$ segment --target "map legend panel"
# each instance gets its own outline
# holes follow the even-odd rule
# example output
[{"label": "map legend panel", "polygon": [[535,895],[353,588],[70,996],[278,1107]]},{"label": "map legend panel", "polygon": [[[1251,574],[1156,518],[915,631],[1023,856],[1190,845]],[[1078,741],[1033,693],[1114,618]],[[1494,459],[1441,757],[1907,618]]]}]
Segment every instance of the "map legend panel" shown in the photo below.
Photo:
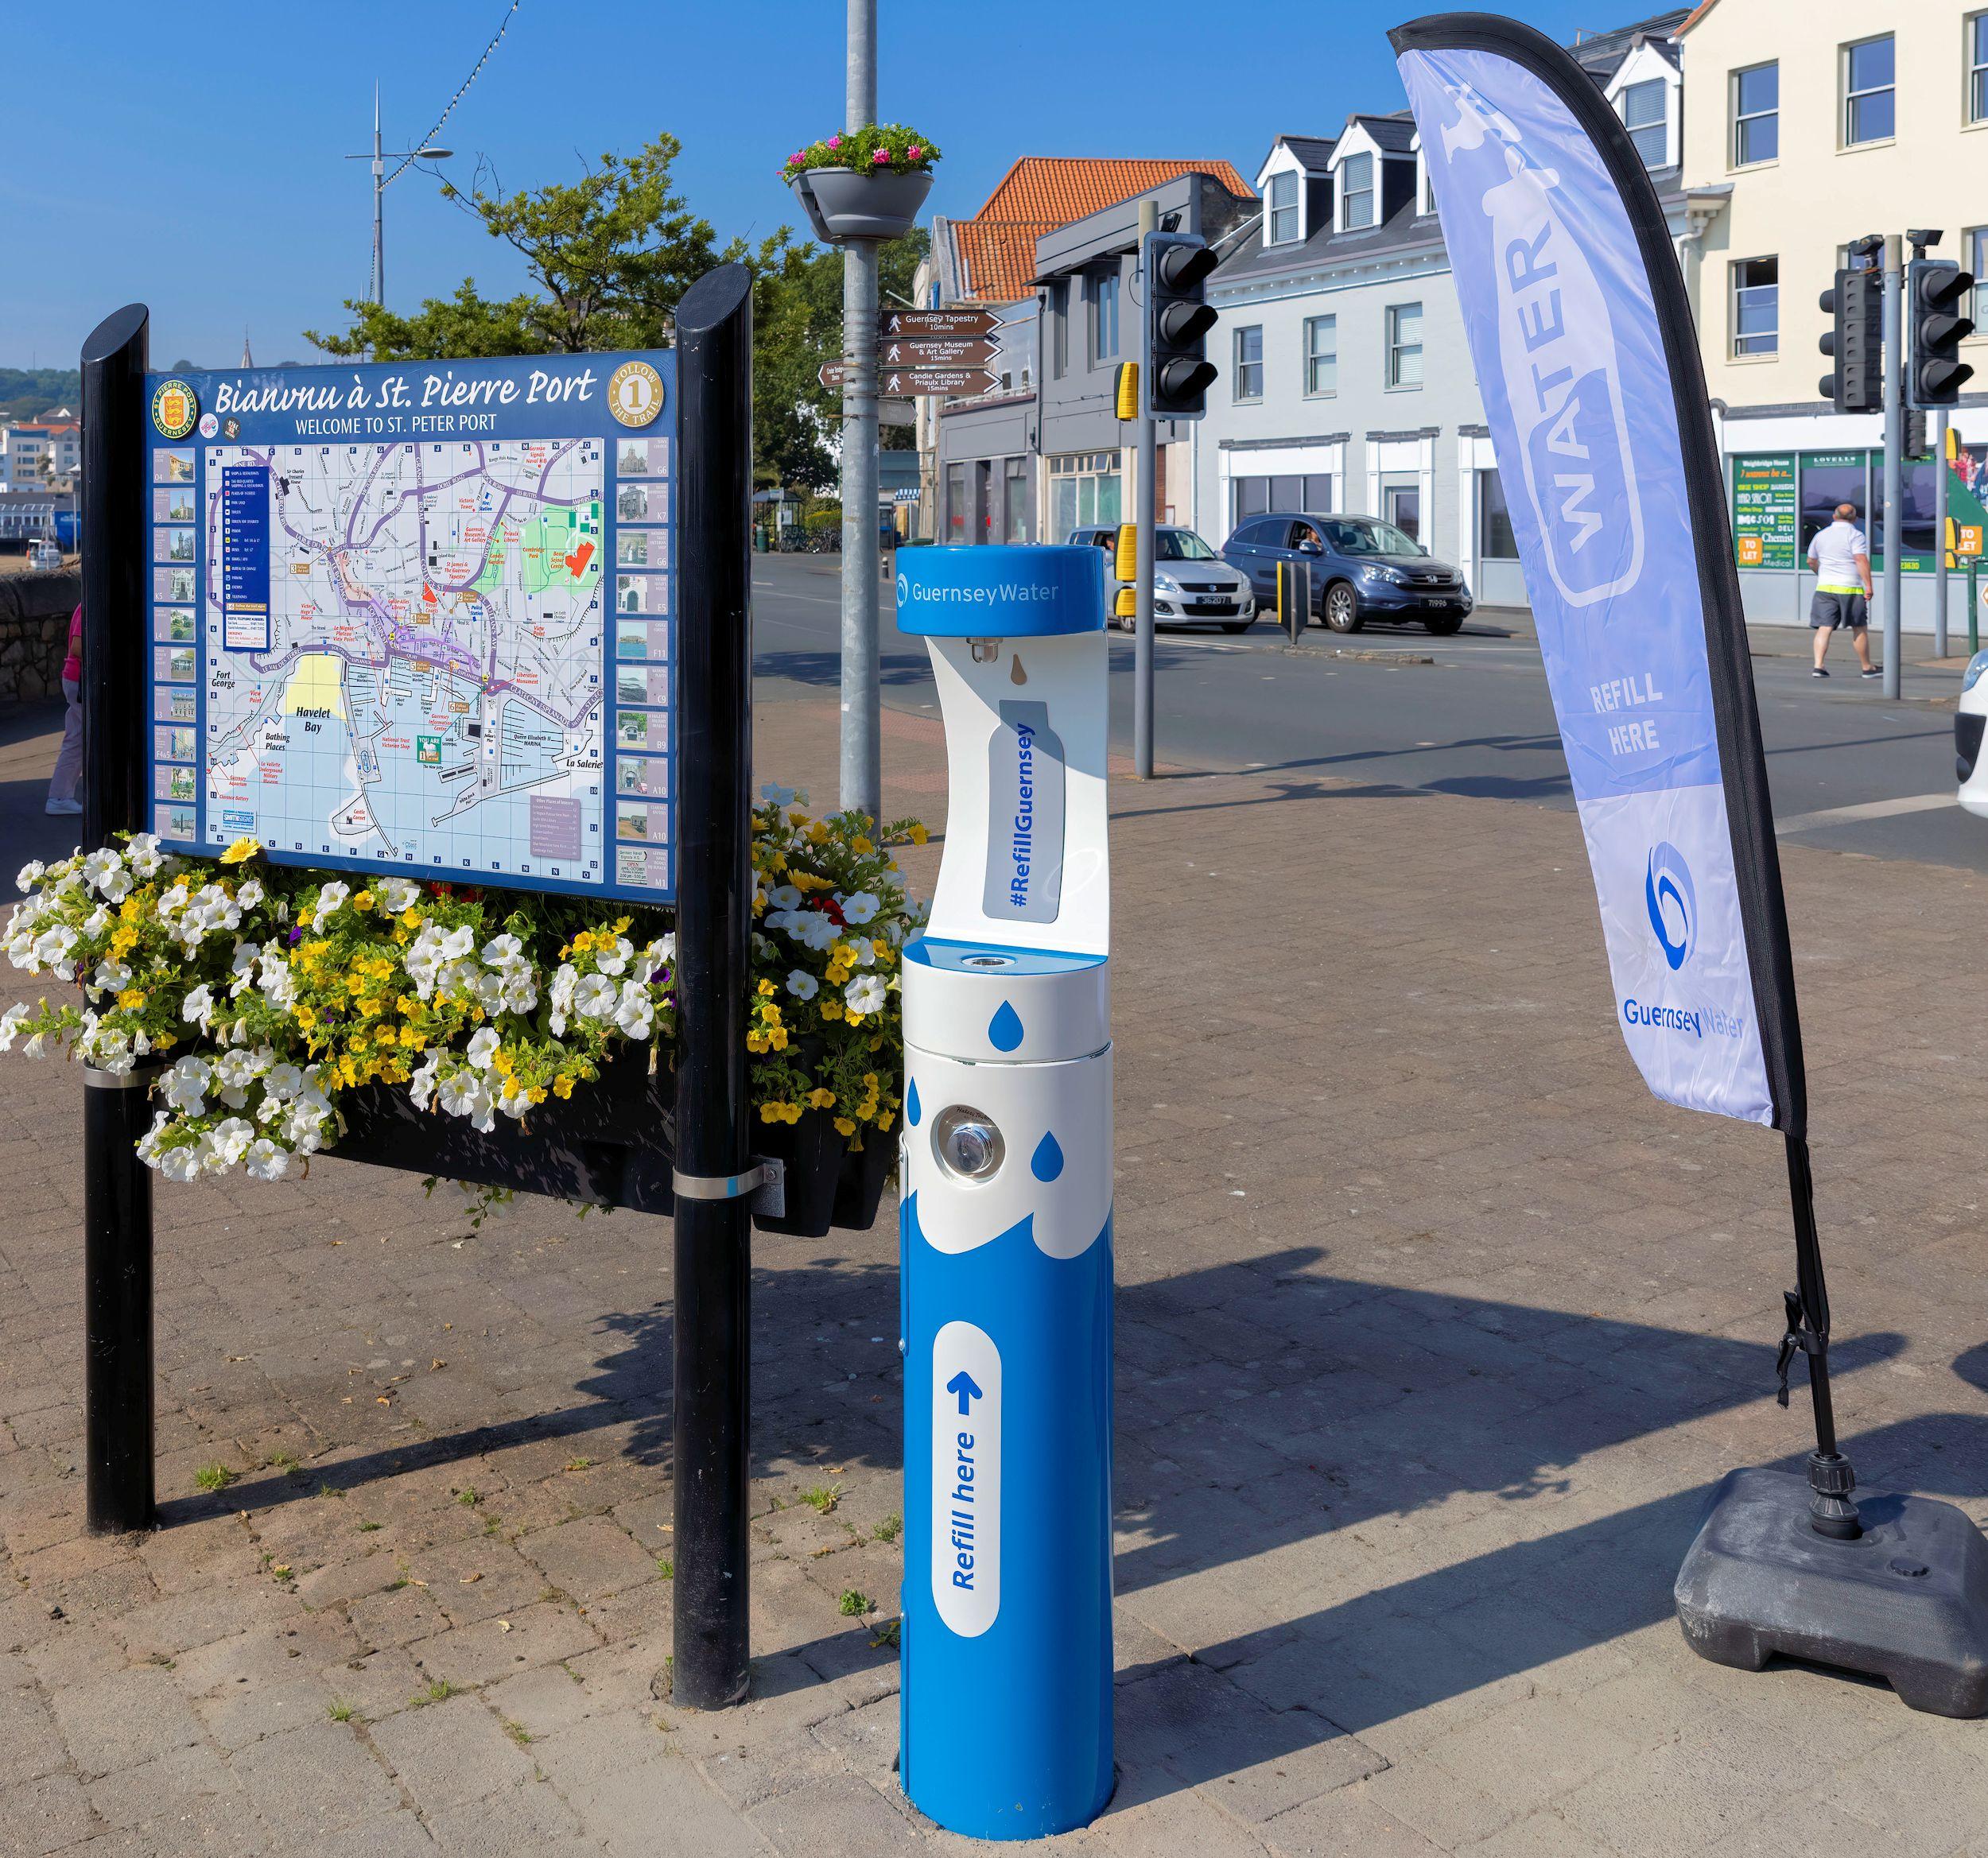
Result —
[{"label": "map legend panel", "polygon": [[[671,678],[674,357],[663,355],[268,370],[174,377],[197,405],[199,444],[152,442],[153,829],[177,848],[211,854],[247,836],[281,861],[666,902],[674,894],[668,804],[674,735]],[[621,359],[632,360],[657,383],[635,410],[604,387]],[[618,817],[617,795],[642,801],[639,819]],[[619,855],[634,836],[643,855]]]}]

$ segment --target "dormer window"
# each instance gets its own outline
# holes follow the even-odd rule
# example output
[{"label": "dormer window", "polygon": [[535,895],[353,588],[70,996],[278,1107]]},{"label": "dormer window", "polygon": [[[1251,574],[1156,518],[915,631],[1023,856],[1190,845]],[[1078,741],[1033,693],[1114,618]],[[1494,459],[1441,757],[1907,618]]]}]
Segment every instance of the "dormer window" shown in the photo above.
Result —
[{"label": "dormer window", "polygon": [[1619,99],[1619,114],[1646,169],[1659,169],[1668,165],[1668,86],[1660,77],[1632,83],[1623,88]]},{"label": "dormer window", "polygon": [[1370,153],[1363,152],[1349,156],[1342,165],[1340,175],[1341,197],[1339,225],[1342,231],[1357,230],[1372,226],[1375,221],[1373,157]]},{"label": "dormer window", "polygon": [[1287,171],[1272,176],[1268,184],[1268,244],[1279,246],[1299,241],[1303,236],[1299,176],[1295,171]]}]

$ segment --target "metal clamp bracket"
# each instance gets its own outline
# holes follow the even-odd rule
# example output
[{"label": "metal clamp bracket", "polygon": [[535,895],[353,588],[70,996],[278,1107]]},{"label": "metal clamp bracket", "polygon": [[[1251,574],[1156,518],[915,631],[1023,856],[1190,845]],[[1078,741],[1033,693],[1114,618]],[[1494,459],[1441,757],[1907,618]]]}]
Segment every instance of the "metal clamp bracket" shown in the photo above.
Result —
[{"label": "metal clamp bracket", "polygon": [[785,1162],[780,1158],[757,1157],[752,1166],[741,1173],[724,1177],[691,1175],[672,1169],[672,1191],[678,1198],[694,1201],[749,1200],[753,1212],[775,1217],[783,1215]]}]

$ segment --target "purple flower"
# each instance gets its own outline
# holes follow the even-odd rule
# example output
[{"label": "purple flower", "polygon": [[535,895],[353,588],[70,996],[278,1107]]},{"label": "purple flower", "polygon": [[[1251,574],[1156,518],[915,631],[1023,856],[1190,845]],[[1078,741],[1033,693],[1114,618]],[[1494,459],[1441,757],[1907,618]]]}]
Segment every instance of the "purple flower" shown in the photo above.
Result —
[{"label": "purple flower", "polygon": [[303,932],[302,927],[299,924],[290,929],[288,940],[289,946],[295,947],[300,944],[302,938]]}]

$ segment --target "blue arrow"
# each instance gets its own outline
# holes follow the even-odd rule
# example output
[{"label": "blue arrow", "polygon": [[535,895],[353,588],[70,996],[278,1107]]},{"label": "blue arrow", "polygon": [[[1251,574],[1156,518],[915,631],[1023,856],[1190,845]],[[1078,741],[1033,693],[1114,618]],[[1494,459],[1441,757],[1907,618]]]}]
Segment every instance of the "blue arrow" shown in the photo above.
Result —
[{"label": "blue arrow", "polygon": [[958,1401],[958,1412],[962,1417],[969,1414],[970,1401],[984,1397],[982,1391],[965,1370],[961,1370],[946,1385],[945,1391],[956,1395]]}]

